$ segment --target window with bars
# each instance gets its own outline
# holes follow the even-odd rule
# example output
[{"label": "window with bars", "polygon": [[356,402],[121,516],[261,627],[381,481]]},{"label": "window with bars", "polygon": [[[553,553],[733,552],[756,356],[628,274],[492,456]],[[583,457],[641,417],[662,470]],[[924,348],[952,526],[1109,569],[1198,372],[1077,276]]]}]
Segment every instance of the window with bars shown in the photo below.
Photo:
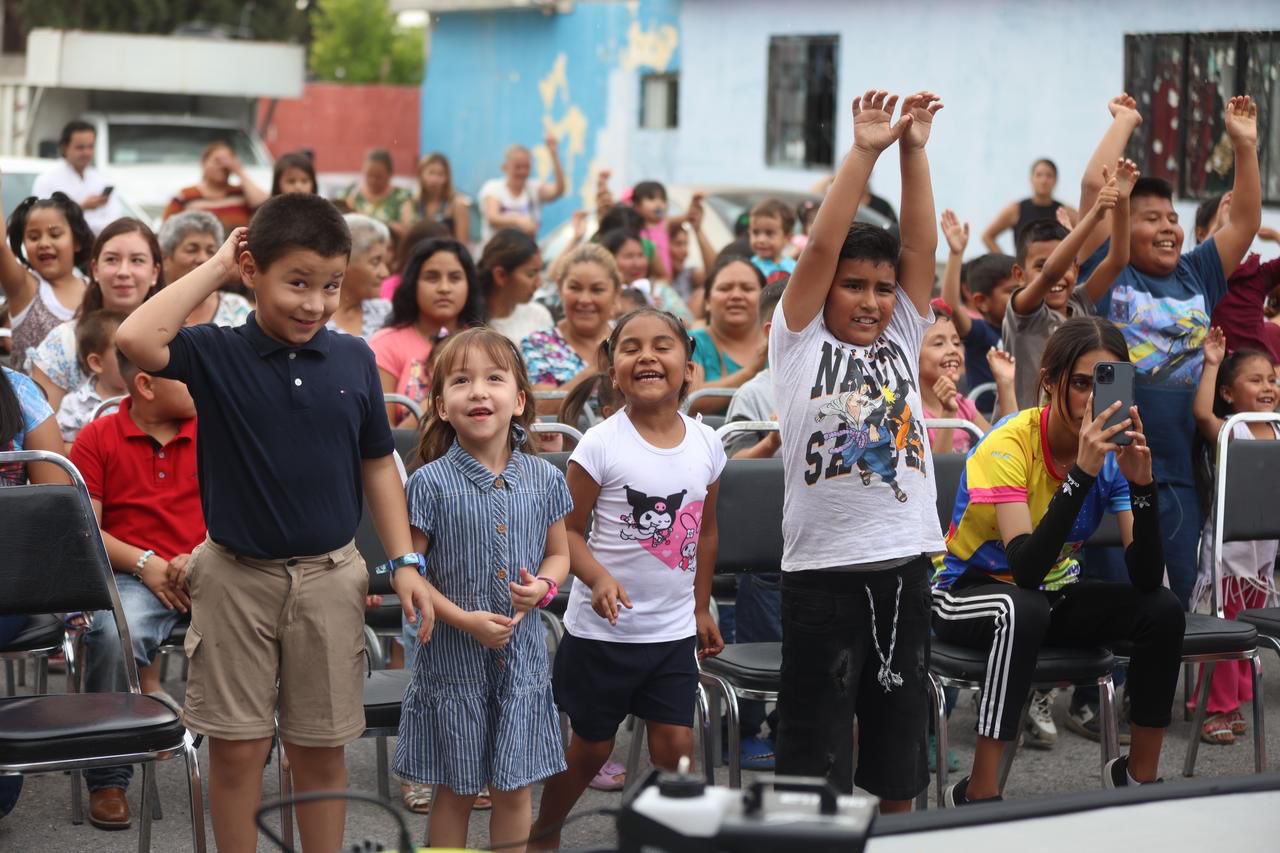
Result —
[{"label": "window with bars", "polygon": [[771,166],[810,168],[832,167],[834,163],[838,35],[772,37],[769,44],[766,125],[766,162]]},{"label": "window with bars", "polygon": [[1249,94],[1258,103],[1259,156],[1264,204],[1280,204],[1280,135],[1269,132],[1280,114],[1280,32],[1138,34],[1125,36],[1125,89],[1137,99],[1144,121],[1132,137],[1128,153],[1146,175],[1167,179],[1182,198],[1199,199],[1230,190],[1234,179],[1233,151],[1222,122],[1226,102],[1236,94]]}]

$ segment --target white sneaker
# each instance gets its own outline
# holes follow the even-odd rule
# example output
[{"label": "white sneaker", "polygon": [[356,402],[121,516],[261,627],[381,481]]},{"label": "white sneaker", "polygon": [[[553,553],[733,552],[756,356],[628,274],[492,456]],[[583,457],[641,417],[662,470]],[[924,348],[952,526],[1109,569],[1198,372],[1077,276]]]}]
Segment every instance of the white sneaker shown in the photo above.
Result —
[{"label": "white sneaker", "polygon": [[1057,690],[1032,692],[1028,718],[1024,730],[1024,742],[1026,746],[1041,749],[1051,749],[1056,744],[1057,731],[1052,714],[1052,707]]}]

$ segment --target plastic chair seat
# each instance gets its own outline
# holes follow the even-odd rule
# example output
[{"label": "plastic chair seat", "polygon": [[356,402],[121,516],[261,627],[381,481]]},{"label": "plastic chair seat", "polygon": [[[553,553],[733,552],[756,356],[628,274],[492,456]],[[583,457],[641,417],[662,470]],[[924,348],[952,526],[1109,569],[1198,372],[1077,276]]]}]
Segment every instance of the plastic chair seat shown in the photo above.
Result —
[{"label": "plastic chair seat", "polygon": [[736,575],[730,574],[718,574],[713,575],[712,588],[712,597],[716,599],[731,599],[736,595],[738,586],[738,579]]},{"label": "plastic chair seat", "polygon": [[27,626],[8,643],[0,647],[0,652],[9,653],[27,652],[52,648],[61,648],[66,630],[61,620],[56,616],[45,614],[30,617]]},{"label": "plastic chair seat", "polygon": [[[1254,626],[1241,621],[1221,619],[1206,614],[1186,613],[1185,618],[1185,627],[1182,653],[1184,657],[1221,654],[1227,655],[1252,651],[1256,648],[1258,630]],[[1119,642],[1112,645],[1116,656],[1130,657],[1131,645],[1127,642]]]},{"label": "plastic chair seat", "polygon": [[1271,607],[1246,610],[1241,612],[1237,616],[1237,620],[1253,626],[1259,634],[1280,638],[1280,607]]},{"label": "plastic chair seat", "polygon": [[764,642],[760,643],[727,644],[719,655],[707,658],[700,663],[703,671],[721,677],[736,688],[760,692],[776,692],[780,691],[781,642]]},{"label": "plastic chair seat", "polygon": [[[1116,664],[1114,656],[1106,649],[1042,647],[1038,653],[1033,684],[1070,683],[1093,684],[1113,670]],[[930,669],[940,677],[970,682],[981,682],[985,678],[989,651],[942,642],[934,638],[931,642]]]},{"label": "plastic chair seat", "polygon": [[163,701],[152,696],[128,693],[95,693],[91,694],[59,694],[0,699],[0,755],[5,763],[20,764],[76,760],[105,755],[123,755],[173,749],[182,744],[185,731],[177,711]]},{"label": "plastic chair seat", "polygon": [[399,633],[402,627],[402,620],[403,614],[399,598],[393,594],[383,595],[383,602],[381,606],[365,611],[365,623],[374,630]]},{"label": "plastic chair seat", "polygon": [[403,699],[412,676],[410,671],[403,669],[376,670],[364,681],[363,698],[367,729],[389,729],[398,728],[400,722]]}]

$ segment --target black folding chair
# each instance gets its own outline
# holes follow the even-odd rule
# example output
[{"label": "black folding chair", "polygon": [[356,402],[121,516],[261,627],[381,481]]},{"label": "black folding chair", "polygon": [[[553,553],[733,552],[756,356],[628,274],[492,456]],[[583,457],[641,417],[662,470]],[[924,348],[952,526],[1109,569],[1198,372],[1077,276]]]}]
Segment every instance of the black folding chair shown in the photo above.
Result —
[{"label": "black folding chair", "polygon": [[[731,459],[723,471],[717,504],[717,519],[721,535],[716,564],[716,574],[734,576],[744,573],[775,573],[779,571],[783,552],[782,515],[784,476],[782,459]],[[702,661],[700,678],[710,697],[723,697],[727,713],[729,784],[731,788],[741,788],[739,699],[776,703],[780,688],[781,642],[729,643],[719,655]],[[778,430],[777,422],[734,421],[723,425],[716,432],[721,440],[737,432],[761,433]],[[718,702],[711,702],[711,716],[716,718]]]},{"label": "black folding chair", "polygon": [[[1223,425],[1219,433],[1215,474],[1214,535],[1212,543],[1201,543],[1210,547],[1213,582],[1211,586],[1211,606],[1224,633],[1228,625],[1246,629],[1234,635],[1232,645],[1221,645],[1216,653],[1201,653],[1196,659],[1205,663],[1204,675],[1196,708],[1184,771],[1187,777],[1193,773],[1216,660],[1246,660],[1250,663],[1253,685],[1253,724],[1255,772],[1265,772],[1265,707],[1258,643],[1263,643],[1280,654],[1280,607],[1259,608],[1242,611],[1235,621],[1223,619],[1221,559],[1224,544],[1228,542],[1280,539],[1280,514],[1277,510],[1275,493],[1280,474],[1280,441],[1231,441],[1229,436],[1237,423],[1280,424],[1280,414],[1245,413],[1232,416]],[[1190,634],[1190,616],[1205,620],[1212,618],[1189,613],[1188,629]],[[1189,653],[1184,641],[1184,662]]]},{"label": "black folding chair", "polygon": [[112,610],[126,668],[129,691],[120,693],[62,694],[0,699],[0,775],[26,775],[142,763],[139,851],[149,851],[152,815],[148,802],[154,762],[182,756],[186,762],[194,850],[205,851],[203,804],[197,753],[177,711],[161,700],[141,693],[125,617],[86,486],[77,469],[62,456],[42,451],[0,452],[0,464],[46,462],[60,466],[70,477],[71,485],[29,485],[0,489],[0,542],[5,542],[6,559],[0,562],[0,615],[103,610]]}]

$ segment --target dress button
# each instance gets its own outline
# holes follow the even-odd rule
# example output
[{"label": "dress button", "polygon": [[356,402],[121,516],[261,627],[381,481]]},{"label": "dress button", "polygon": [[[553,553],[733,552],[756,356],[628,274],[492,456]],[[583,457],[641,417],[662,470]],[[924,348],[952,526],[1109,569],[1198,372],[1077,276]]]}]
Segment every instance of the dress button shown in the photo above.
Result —
[{"label": "dress button", "polygon": [[295,378],[294,382],[295,386],[300,386],[303,384],[303,380],[300,378]]},{"label": "dress button", "polygon": [[497,477],[493,484],[495,488],[500,489],[504,488],[505,483],[502,477]]},{"label": "dress button", "polygon": [[498,523],[496,529],[498,534],[505,535],[506,531],[506,525],[503,523]]},{"label": "dress button", "polygon": [[505,569],[499,569],[496,573],[497,578],[502,579],[506,579],[507,575]]},{"label": "dress button", "polygon": [[291,361],[292,360],[296,359],[297,355],[296,353],[289,353],[288,357]]},{"label": "dress button", "polygon": [[166,477],[166,473],[164,471],[160,471],[159,473],[158,471],[158,476],[161,480],[162,479]]},{"label": "dress button", "polygon": [[165,458],[165,453],[162,449],[158,454],[158,457],[162,459]]}]

